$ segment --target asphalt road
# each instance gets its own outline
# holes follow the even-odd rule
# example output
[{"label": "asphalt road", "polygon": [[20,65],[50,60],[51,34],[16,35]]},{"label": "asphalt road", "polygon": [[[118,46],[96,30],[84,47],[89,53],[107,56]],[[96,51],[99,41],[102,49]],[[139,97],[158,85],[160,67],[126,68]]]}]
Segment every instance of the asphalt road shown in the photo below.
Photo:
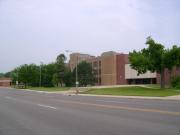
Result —
[{"label": "asphalt road", "polygon": [[48,94],[19,90],[3,88],[0,88],[0,135],[180,135],[180,101],[149,100],[112,98],[80,96],[70,96],[58,94]]}]

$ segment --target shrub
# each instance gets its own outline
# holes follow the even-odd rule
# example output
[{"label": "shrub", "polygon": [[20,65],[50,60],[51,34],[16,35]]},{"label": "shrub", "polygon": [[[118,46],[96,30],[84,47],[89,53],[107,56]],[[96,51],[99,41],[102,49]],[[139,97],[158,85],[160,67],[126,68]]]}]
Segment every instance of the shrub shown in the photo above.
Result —
[{"label": "shrub", "polygon": [[174,88],[180,88],[180,76],[176,76],[172,78],[171,81],[171,86]]}]

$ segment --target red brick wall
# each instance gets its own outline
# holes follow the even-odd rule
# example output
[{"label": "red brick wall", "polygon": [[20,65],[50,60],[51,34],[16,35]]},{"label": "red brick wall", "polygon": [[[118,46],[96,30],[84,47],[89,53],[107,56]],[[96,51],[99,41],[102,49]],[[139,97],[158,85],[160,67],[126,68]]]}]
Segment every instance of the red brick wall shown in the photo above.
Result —
[{"label": "red brick wall", "polygon": [[118,54],[116,57],[116,63],[117,69],[116,67],[117,71],[117,84],[127,84],[127,80],[125,78],[125,64],[128,64],[129,63],[128,54]]},{"label": "red brick wall", "polygon": [[11,83],[11,79],[9,78],[0,78],[0,88],[1,86],[4,87],[10,87]]},{"label": "red brick wall", "polygon": [[[167,69],[166,69],[164,73],[165,75],[165,83],[166,85],[170,85],[171,81],[171,77],[176,76],[180,76],[180,67],[179,69],[175,67],[174,67],[171,72]],[[157,83],[160,84],[160,79],[161,81],[160,75],[161,74],[157,74]]]},{"label": "red brick wall", "polygon": [[1,86],[4,87],[10,87],[10,82],[0,82],[0,88]]}]

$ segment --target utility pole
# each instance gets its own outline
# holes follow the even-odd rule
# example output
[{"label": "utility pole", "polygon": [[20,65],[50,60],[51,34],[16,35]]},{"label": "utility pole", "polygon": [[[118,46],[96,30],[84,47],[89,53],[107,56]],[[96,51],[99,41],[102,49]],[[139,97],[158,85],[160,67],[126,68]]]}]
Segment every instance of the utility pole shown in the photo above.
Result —
[{"label": "utility pole", "polygon": [[43,86],[42,85],[42,64],[44,63],[40,62],[40,74],[39,83],[39,87]]},{"label": "utility pole", "polygon": [[[77,54],[76,63],[76,83],[75,81],[76,87],[76,94],[80,93],[79,92],[78,88],[79,84],[78,79],[78,56]],[[74,53],[72,51],[68,50],[65,51],[68,53]]]},{"label": "utility pole", "polygon": [[19,85],[19,69],[17,69],[17,73],[16,76],[17,74],[16,86],[17,88]]},{"label": "utility pole", "polygon": [[78,57],[77,55],[76,68],[76,94],[80,93],[79,92],[78,87],[79,84],[78,79]]}]

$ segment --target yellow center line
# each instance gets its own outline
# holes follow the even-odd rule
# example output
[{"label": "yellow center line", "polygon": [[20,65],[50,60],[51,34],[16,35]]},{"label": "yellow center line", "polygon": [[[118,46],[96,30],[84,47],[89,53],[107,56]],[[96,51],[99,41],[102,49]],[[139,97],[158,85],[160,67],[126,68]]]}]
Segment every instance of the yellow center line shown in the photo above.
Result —
[{"label": "yellow center line", "polygon": [[74,101],[59,100],[57,100],[65,103],[74,104],[85,105],[99,107],[106,108],[115,109],[119,109],[133,111],[147,112],[156,113],[164,114],[173,115],[180,115],[180,112],[167,111],[163,110],[155,109],[147,109],[141,108],[129,107],[123,106],[109,105],[97,104],[93,103],[89,103]]}]

